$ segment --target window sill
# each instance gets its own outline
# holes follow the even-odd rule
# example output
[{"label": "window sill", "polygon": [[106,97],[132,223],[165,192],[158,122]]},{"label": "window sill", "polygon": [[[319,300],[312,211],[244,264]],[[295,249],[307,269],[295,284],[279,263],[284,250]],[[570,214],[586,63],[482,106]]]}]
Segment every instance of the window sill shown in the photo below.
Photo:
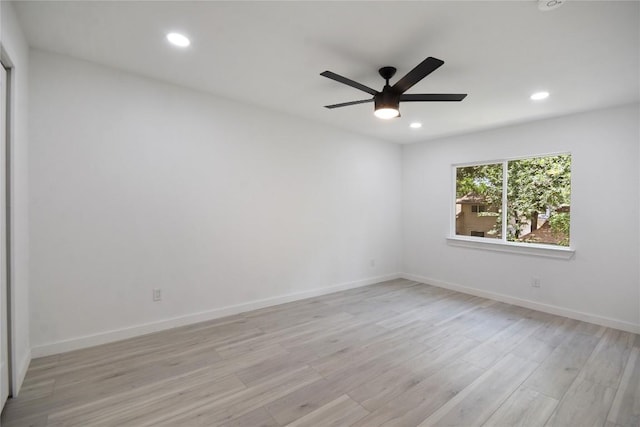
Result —
[{"label": "window sill", "polygon": [[454,237],[447,237],[447,243],[452,246],[462,247],[518,254],[523,255],[537,256],[558,259],[570,260],[575,254],[575,250],[571,248],[547,245],[509,242],[497,241],[492,239],[463,237],[458,236]]}]

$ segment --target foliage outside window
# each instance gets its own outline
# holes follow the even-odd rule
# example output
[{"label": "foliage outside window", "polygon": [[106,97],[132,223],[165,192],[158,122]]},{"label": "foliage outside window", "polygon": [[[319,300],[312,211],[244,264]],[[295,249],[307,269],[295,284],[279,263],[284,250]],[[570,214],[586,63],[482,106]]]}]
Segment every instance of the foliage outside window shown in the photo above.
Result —
[{"label": "foliage outside window", "polygon": [[565,246],[569,246],[570,236],[571,155],[567,154],[511,160],[487,164],[462,166],[456,166],[456,191],[455,234],[514,242]]}]

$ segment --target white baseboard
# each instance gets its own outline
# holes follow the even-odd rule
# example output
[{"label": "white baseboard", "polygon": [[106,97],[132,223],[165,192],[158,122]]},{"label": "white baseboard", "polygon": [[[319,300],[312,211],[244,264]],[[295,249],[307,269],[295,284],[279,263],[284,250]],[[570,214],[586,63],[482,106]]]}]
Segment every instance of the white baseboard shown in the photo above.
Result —
[{"label": "white baseboard", "polygon": [[18,390],[23,381],[31,359],[99,345],[173,328],[206,321],[267,307],[373,284],[388,280],[402,278],[460,292],[503,302],[548,313],[597,324],[612,328],[640,334],[640,325],[628,322],[573,310],[565,308],[478,289],[417,275],[406,273],[395,273],[332,286],[278,296],[186,315],[116,330],[107,331],[99,333],[41,345],[32,348],[30,353],[23,359],[18,372]]},{"label": "white baseboard", "polygon": [[401,277],[410,280],[415,281],[472,295],[490,299],[535,310],[604,326],[633,333],[640,334],[640,324],[635,324],[630,322],[582,312],[562,307],[514,297],[507,295],[464,286],[422,276],[402,272]]},{"label": "white baseboard", "polygon": [[134,326],[65,340],[32,347],[31,352],[34,358],[47,356],[117,341],[164,330],[215,319],[258,309],[290,302],[373,284],[388,280],[401,278],[400,272],[386,275],[374,277],[327,287],[293,293],[215,309]]},{"label": "white baseboard", "polygon": [[28,370],[32,357],[32,353],[29,349],[25,355],[18,365],[18,369],[16,373],[16,376],[14,380],[12,392],[12,396],[14,397],[18,396]]}]

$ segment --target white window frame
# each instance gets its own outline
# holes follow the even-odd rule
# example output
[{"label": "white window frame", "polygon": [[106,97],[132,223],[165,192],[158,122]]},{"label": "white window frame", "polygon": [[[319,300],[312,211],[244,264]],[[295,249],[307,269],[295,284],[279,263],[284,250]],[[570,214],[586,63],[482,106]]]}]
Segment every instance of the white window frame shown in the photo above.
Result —
[{"label": "white window frame", "polygon": [[[457,168],[462,167],[502,164],[503,170],[503,182],[501,208],[502,215],[506,215],[507,201],[507,187],[508,181],[507,176],[508,162],[512,161],[542,157],[548,157],[562,155],[571,155],[573,164],[573,157],[571,152],[557,152],[553,153],[530,155],[483,161],[473,162],[455,163],[451,165],[451,196],[450,228],[447,243],[452,246],[511,253],[569,260],[576,254],[572,239],[569,247],[534,243],[511,242],[507,240],[507,221],[502,220],[502,236],[500,240],[488,238],[460,235],[456,235],[456,206]],[[572,195],[573,193],[573,181],[572,183]],[[570,222],[570,231],[572,227]]]}]

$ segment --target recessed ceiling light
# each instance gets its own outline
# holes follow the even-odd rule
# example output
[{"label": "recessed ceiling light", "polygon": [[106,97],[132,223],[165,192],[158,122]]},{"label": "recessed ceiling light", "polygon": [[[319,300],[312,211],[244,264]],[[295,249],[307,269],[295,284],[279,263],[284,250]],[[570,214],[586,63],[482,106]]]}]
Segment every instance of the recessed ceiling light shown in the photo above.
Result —
[{"label": "recessed ceiling light", "polygon": [[539,92],[537,92],[532,94],[530,97],[531,100],[542,100],[547,98],[548,96],[549,98],[549,92],[543,91]]},{"label": "recessed ceiling light", "polygon": [[414,129],[417,129],[422,127],[422,124],[418,122],[414,122],[410,124],[410,127]]},{"label": "recessed ceiling light", "polygon": [[174,45],[181,47],[186,47],[190,45],[190,40],[185,36],[181,34],[177,33],[170,33],[166,36],[168,41]]}]

